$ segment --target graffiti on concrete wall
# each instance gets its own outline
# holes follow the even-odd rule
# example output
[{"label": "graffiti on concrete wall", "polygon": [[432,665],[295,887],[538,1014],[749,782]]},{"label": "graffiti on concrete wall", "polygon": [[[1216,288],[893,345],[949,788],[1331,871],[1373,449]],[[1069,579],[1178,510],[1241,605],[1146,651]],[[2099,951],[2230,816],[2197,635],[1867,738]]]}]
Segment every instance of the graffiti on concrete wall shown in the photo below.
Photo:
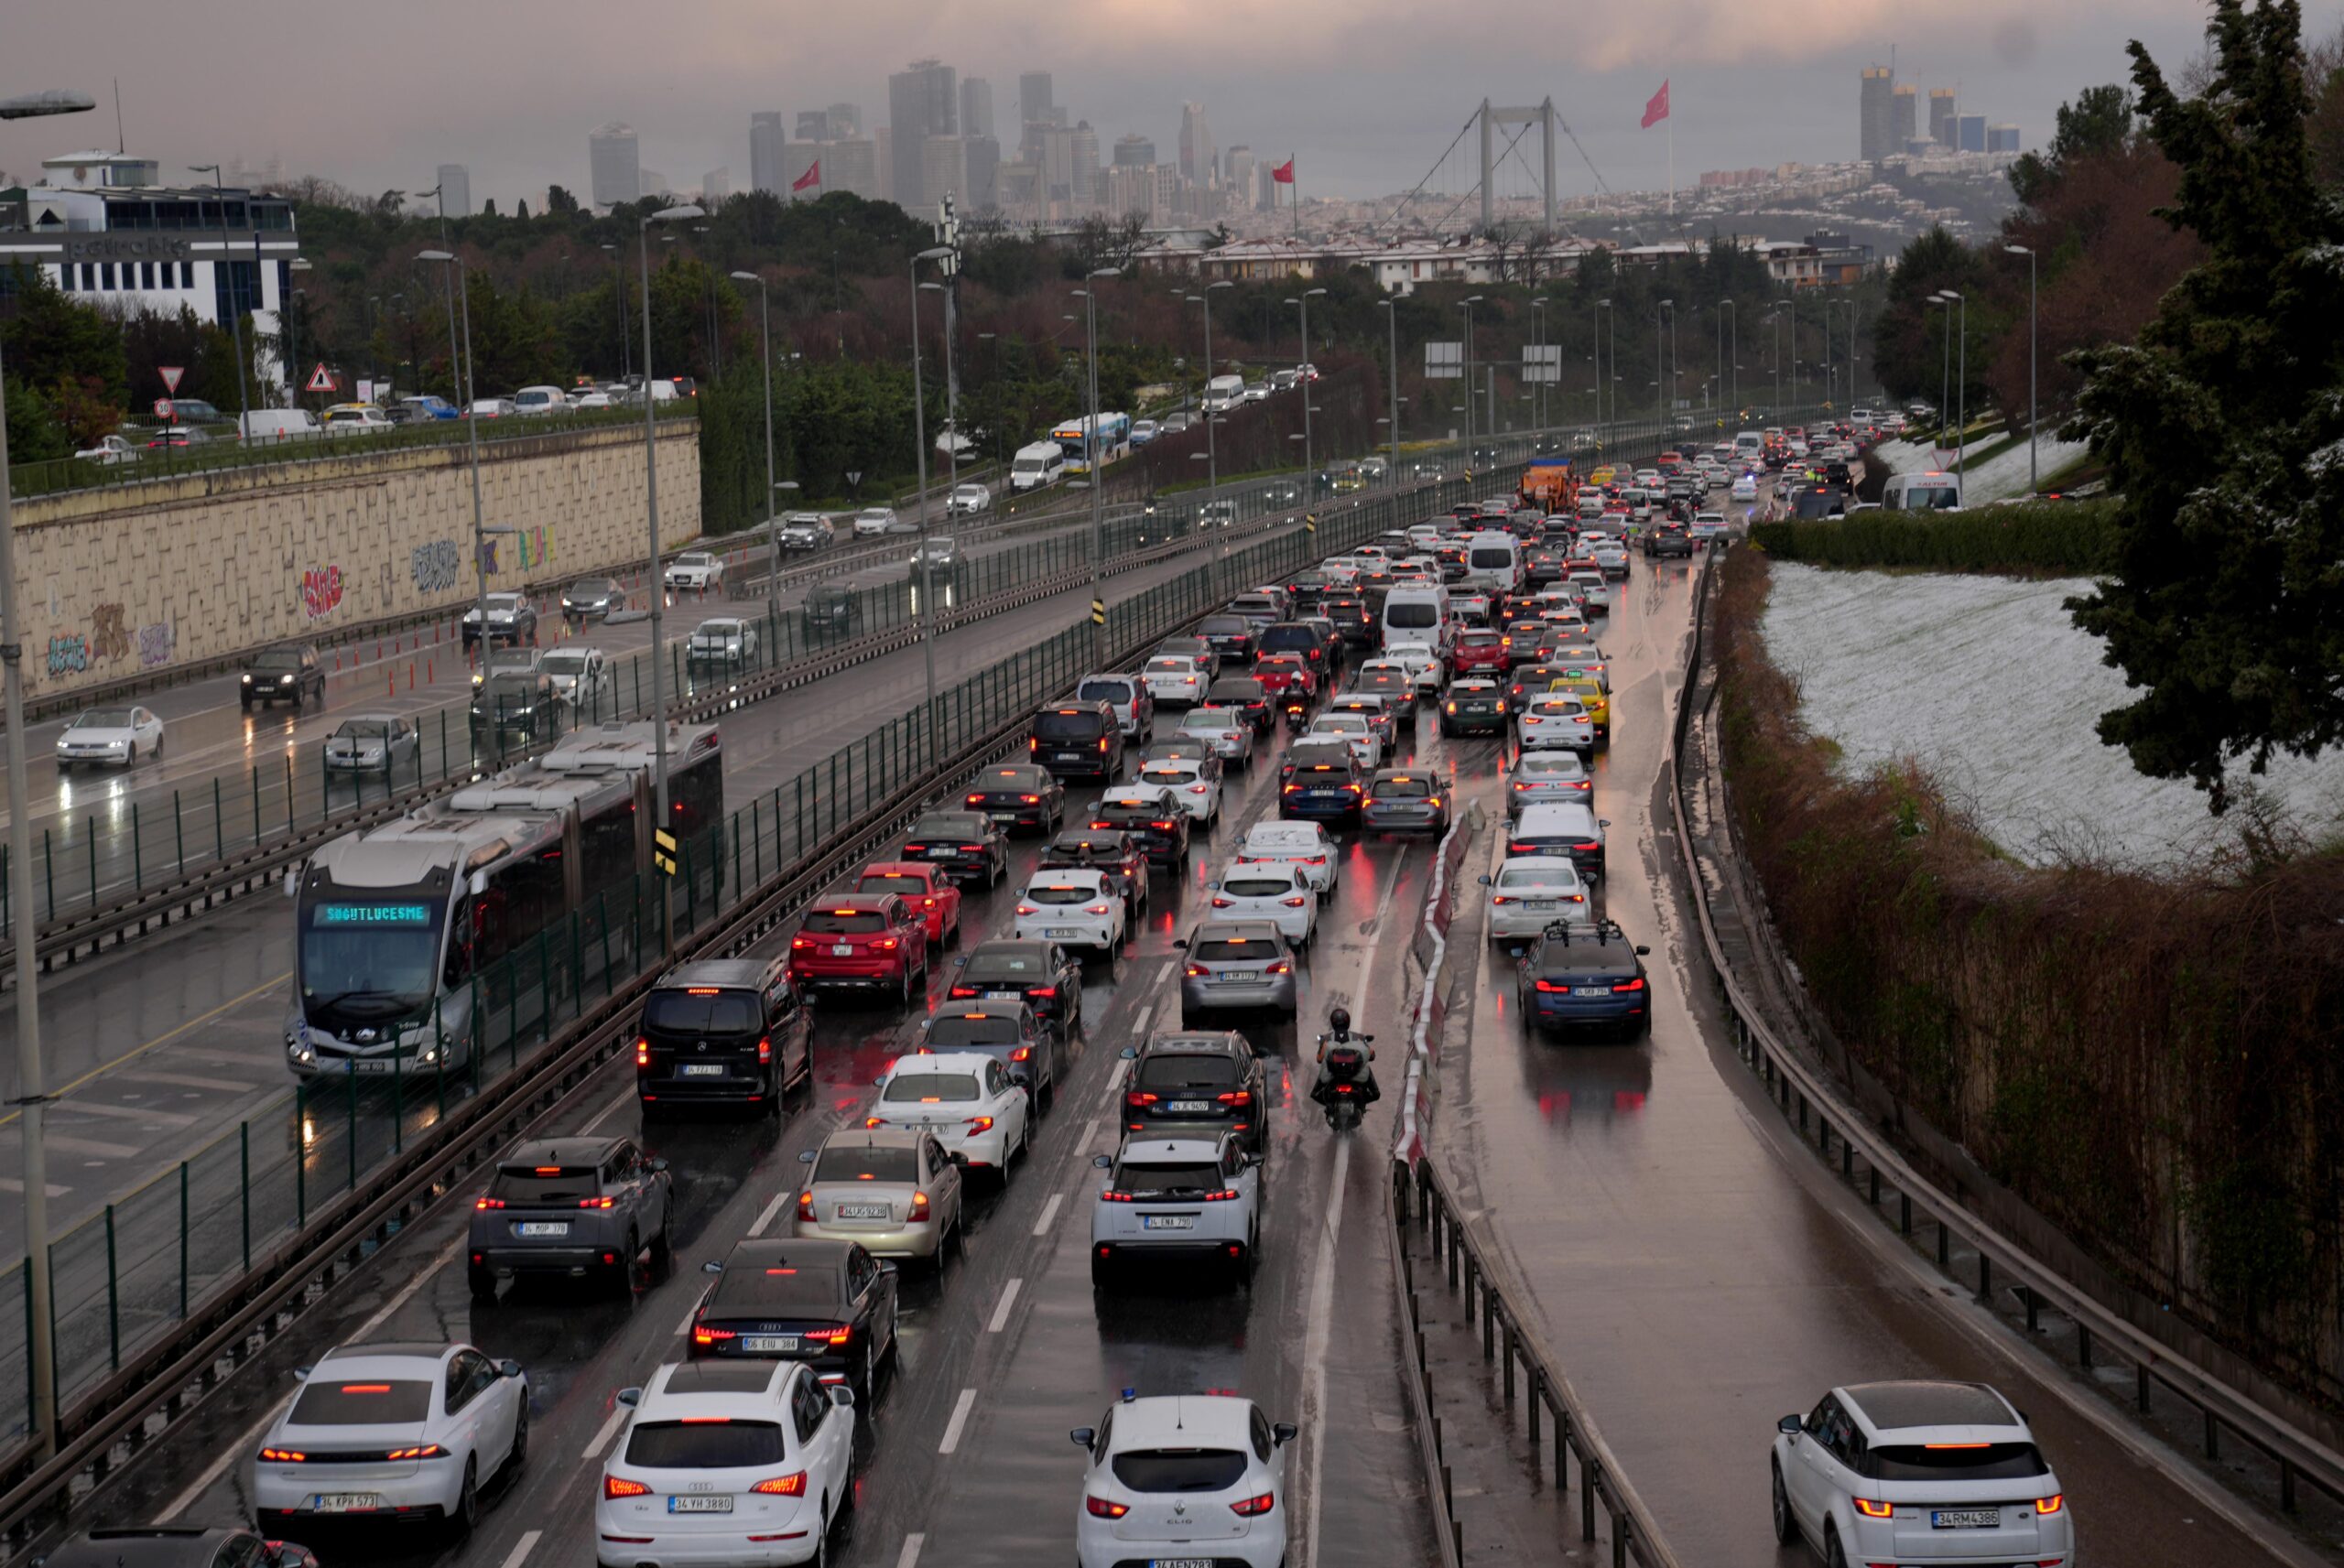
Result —
[{"label": "graffiti on concrete wall", "polygon": [[340,604],[343,591],[343,580],[341,569],[337,565],[304,570],[301,581],[301,595],[304,612],[310,619],[320,618],[329,613]]},{"label": "graffiti on concrete wall", "polygon": [[170,663],[175,653],[176,635],[174,623],[166,622],[140,626],[135,639],[141,669],[151,669]]},{"label": "graffiti on concrete wall", "polygon": [[86,641],[81,633],[75,633],[51,636],[49,642],[48,658],[49,673],[53,676],[85,672],[89,666],[89,652]]},{"label": "graffiti on concrete wall", "polygon": [[92,631],[90,639],[92,658],[98,661],[112,661],[127,656],[131,649],[131,639],[125,622],[125,607],[119,603],[102,603],[93,608]]},{"label": "graffiti on concrete wall", "polygon": [[481,568],[492,579],[501,571],[499,546],[508,536],[515,546],[515,569],[525,572],[540,568],[552,562],[554,553],[553,530],[547,525],[536,525],[505,536],[482,539],[478,546]]},{"label": "graffiti on concrete wall", "polygon": [[414,584],[418,592],[429,595],[447,590],[457,584],[461,557],[457,543],[450,539],[435,541],[415,548],[410,553],[410,570]]}]

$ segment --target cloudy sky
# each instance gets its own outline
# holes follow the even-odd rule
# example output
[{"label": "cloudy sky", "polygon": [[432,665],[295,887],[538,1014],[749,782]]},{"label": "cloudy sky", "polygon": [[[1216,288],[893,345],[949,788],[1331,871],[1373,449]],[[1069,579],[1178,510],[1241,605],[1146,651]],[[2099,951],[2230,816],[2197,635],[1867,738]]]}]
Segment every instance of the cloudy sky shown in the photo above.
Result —
[{"label": "cloudy sky", "polygon": [[[585,190],[589,130],[615,118],[639,129],[643,161],[685,189],[720,165],[745,186],[749,112],[858,102],[870,125],[885,119],[885,74],[926,55],[989,80],[1006,128],[1021,70],[1052,70],[1058,101],[1099,129],[1102,151],[1128,130],[1153,136],[1160,160],[1175,158],[1181,101],[1203,102],[1219,143],[1298,157],[1305,194],[1368,195],[1411,188],[1432,168],[1481,98],[1530,103],[1549,93],[1612,189],[1658,189],[1667,177],[1666,129],[1638,130],[1643,103],[1665,77],[1672,81],[1678,182],[1709,168],[1852,157],[1856,150],[1858,68],[1895,54],[1900,81],[1958,87],[1965,109],[2020,125],[2029,147],[2047,134],[2056,105],[2085,85],[2122,79],[2124,40],[2139,36],[2170,66],[2201,48],[2203,0],[1980,0],[1919,9],[1899,0],[1814,0],[1776,7],[1744,0],[1644,0],[1633,6],[1528,0],[841,0],[819,5],[769,0],[408,0],[306,6],[209,0],[193,13],[152,0],[19,1],[0,27],[0,94],[72,87],[100,99],[98,114],[0,125],[0,168],[21,177],[44,157],[115,140],[111,92],[118,80],[129,148],[161,158],[170,178],[190,163],[278,157],[288,173],[317,173],[365,190],[428,187],[440,162],[468,164],[475,198],[537,198],[549,181]],[[1564,143],[1560,186],[1566,195],[1594,189],[1594,177]],[[2318,35],[2337,27],[2344,0],[2307,0],[2307,27]],[[1512,171],[1501,189],[1529,194],[1526,171]]]}]

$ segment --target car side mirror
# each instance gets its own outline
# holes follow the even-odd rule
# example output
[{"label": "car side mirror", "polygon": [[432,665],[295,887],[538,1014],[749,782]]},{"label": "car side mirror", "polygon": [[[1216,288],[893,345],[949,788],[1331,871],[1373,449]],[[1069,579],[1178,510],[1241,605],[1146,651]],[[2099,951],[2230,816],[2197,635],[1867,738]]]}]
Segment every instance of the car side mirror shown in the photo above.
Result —
[{"label": "car side mirror", "polygon": [[1781,1433],[1795,1437],[1800,1435],[1803,1430],[1803,1418],[1796,1413],[1782,1416],[1777,1422],[1777,1430]]},{"label": "car side mirror", "polygon": [[966,955],[954,959],[954,968],[964,968],[970,959]]},{"label": "car side mirror", "polygon": [[1089,1427],[1080,1427],[1069,1430],[1069,1438],[1077,1446],[1087,1450],[1093,1445],[1096,1436],[1095,1429]]},{"label": "car side mirror", "polygon": [[1138,1055],[1137,1048],[1126,1046],[1119,1052],[1119,1058],[1124,1060],[1135,1060]]},{"label": "car side mirror", "polygon": [[1492,885],[1492,880],[1488,874],[1481,874],[1477,879],[1478,884],[1483,886]]},{"label": "car side mirror", "polygon": [[798,1158],[799,1162],[808,1164],[813,1163],[817,1152],[811,1149],[799,1152]]},{"label": "car side mirror", "polygon": [[897,1263],[884,1260],[877,1260],[877,1268],[882,1275],[895,1275],[899,1271]]},{"label": "car side mirror", "polygon": [[1094,1156],[1092,1162],[1095,1168],[1103,1169],[1112,1169],[1112,1160],[1111,1156],[1101,1154]]},{"label": "car side mirror", "polygon": [[309,1365],[296,1366],[292,1372],[296,1381],[306,1381],[313,1370],[313,1367]]},{"label": "car side mirror", "polygon": [[955,1167],[964,1171],[968,1168],[970,1162],[968,1155],[962,1152],[956,1151],[951,1152],[950,1159]]},{"label": "car side mirror", "polygon": [[826,1385],[826,1390],[834,1407],[844,1409],[852,1409],[854,1405],[854,1397],[851,1389],[842,1385]]},{"label": "car side mirror", "polygon": [[1298,1429],[1296,1424],[1289,1422],[1274,1423],[1273,1432],[1275,1444],[1280,1446],[1295,1440],[1298,1434]]},{"label": "car side mirror", "polygon": [[1177,950],[1186,951],[1188,946],[1188,941],[1186,937],[1176,938],[1173,945]]},{"label": "car side mirror", "polygon": [[647,1162],[650,1170],[658,1173],[663,1173],[668,1170],[668,1162],[663,1157],[654,1157]]},{"label": "car side mirror", "polygon": [[1608,828],[1612,824],[1609,819],[1599,819],[1599,827]]},{"label": "car side mirror", "polygon": [[638,1406],[643,1391],[639,1386],[624,1388],[618,1391],[615,1397],[617,1404],[624,1407],[633,1408]]},{"label": "car side mirror", "polygon": [[506,1358],[500,1360],[497,1364],[498,1370],[503,1377],[508,1379],[518,1379],[524,1376],[524,1369],[516,1360]]},{"label": "car side mirror", "polygon": [[1639,945],[1633,949],[1638,956],[1649,956],[1651,949],[1648,945]]},{"label": "car side mirror", "polygon": [[305,1546],[290,1542],[278,1542],[271,1561],[274,1568],[311,1568],[316,1560]]},{"label": "car side mirror", "polygon": [[721,1275],[724,1271],[724,1266],[721,1261],[711,1260],[702,1264],[702,1271],[712,1276]]}]

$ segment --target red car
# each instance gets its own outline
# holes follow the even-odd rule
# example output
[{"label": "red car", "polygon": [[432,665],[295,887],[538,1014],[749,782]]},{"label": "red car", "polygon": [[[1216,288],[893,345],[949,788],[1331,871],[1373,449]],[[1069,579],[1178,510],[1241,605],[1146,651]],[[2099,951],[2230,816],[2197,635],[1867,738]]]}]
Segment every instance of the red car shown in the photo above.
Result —
[{"label": "red car", "polygon": [[855,989],[895,995],[906,1005],[925,991],[928,972],[926,933],[920,914],[897,894],[860,892],[828,896],[805,914],[800,930],[790,942],[790,973],[802,990],[821,988]]},{"label": "red car", "polygon": [[1316,696],[1316,679],[1305,662],[1292,654],[1257,659],[1252,670],[1252,677],[1260,682],[1265,694],[1274,699],[1285,697],[1290,689],[1297,689],[1306,699]]},{"label": "red car", "polygon": [[932,864],[897,861],[875,861],[863,868],[854,891],[859,894],[896,894],[921,915],[928,943],[940,946],[959,940],[962,891],[943,874],[942,868]]},{"label": "red car", "polygon": [[1503,676],[1508,666],[1508,647],[1504,634],[1493,630],[1468,630],[1459,633],[1452,643],[1450,654],[1451,679],[1477,674]]}]

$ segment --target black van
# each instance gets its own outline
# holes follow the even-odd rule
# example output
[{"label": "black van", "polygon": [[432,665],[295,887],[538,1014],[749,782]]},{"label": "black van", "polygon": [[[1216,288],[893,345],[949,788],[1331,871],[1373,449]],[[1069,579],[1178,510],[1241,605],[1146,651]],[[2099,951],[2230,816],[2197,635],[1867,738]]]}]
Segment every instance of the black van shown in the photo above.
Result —
[{"label": "black van", "polygon": [[787,1091],[810,1080],[810,1029],[808,1012],[790,978],[786,954],[768,958],[703,960],[684,964],[664,974],[646,998],[635,1044],[637,1091],[645,1118],[678,1106],[731,1103],[777,1113]]},{"label": "black van", "polygon": [[1112,782],[1122,771],[1125,740],[1112,707],[1105,701],[1069,701],[1039,708],[1032,721],[1029,746],[1030,760],[1059,777],[1093,777],[1103,783]]}]

